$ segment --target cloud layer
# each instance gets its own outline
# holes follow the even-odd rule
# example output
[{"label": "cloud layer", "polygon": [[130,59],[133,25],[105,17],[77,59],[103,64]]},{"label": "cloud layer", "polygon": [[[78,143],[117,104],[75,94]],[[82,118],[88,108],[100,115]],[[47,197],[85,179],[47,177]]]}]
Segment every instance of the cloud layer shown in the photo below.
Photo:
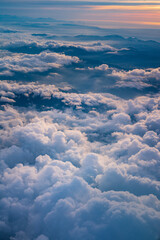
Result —
[{"label": "cloud layer", "polygon": [[[1,183],[0,187],[1,191],[1,239],[17,239],[97,239],[135,239],[135,231],[137,239],[157,239],[160,235],[159,229],[160,219],[160,196],[159,171],[160,167],[159,124],[160,120],[159,105],[160,100],[159,96],[153,97],[138,97],[133,100],[123,100],[110,94],[80,94],[65,92],[52,85],[40,85],[32,83],[26,84],[2,82],[1,86],[4,97],[15,100],[15,107],[11,105],[13,101],[5,101],[9,103],[1,111]],[[18,96],[23,95],[29,98],[33,93],[33,99],[39,94],[41,100],[54,97],[64,101],[66,108],[62,111],[54,109],[54,103],[52,109],[38,112],[33,106],[22,111],[20,107],[16,107]],[[85,111],[84,105],[89,107],[88,112]],[[101,112],[101,109],[104,105],[106,110]]]},{"label": "cloud layer", "polygon": [[114,35],[107,35],[106,31],[115,31],[67,23],[57,22],[52,19],[20,18],[12,16],[1,16],[1,20],[6,24],[0,28],[1,35],[0,46],[0,240],[90,240],[160,240],[160,234],[160,123],[160,98],[159,91],[160,69],[159,64],[160,46],[158,42],[142,40]]}]

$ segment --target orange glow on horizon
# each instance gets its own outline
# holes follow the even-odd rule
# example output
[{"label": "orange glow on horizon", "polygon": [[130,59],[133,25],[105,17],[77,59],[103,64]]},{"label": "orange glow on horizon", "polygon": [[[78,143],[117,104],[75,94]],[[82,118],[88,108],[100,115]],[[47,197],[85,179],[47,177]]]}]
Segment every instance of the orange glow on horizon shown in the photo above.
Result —
[{"label": "orange glow on horizon", "polygon": [[146,5],[130,6],[114,5],[110,5],[112,6],[94,6],[90,7],[92,11],[93,10],[131,10],[138,11],[145,10],[143,11],[150,10],[160,10],[160,5]]},{"label": "orange glow on horizon", "polygon": [[[160,26],[160,22],[154,22],[140,21],[128,21],[127,23],[131,24],[142,25],[151,25]],[[95,21],[102,22],[106,22],[121,23],[126,23],[126,21],[112,20],[97,20]],[[83,21],[94,22],[94,20],[84,19],[85,20]]]}]

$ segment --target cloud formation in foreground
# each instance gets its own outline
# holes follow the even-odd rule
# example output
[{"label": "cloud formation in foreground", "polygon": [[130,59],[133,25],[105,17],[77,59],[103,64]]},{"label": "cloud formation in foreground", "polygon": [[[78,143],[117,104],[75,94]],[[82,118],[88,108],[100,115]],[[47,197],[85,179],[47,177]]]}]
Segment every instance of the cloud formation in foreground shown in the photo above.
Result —
[{"label": "cloud formation in foreground", "polygon": [[[25,84],[3,81],[0,86],[3,99],[0,113],[1,125],[1,150],[0,154],[1,170],[0,230],[1,239],[23,240],[72,239],[110,239],[157,240],[160,236],[160,185],[159,181],[160,171],[160,147],[159,143],[160,133],[159,127],[160,121],[160,96],[150,97],[138,97],[132,100],[124,100],[110,94],[100,94],[89,93],[85,94],[71,93],[66,90],[59,89],[53,85],[36,85],[32,83]],[[53,109],[48,110],[47,105],[44,111],[37,111],[33,105],[27,108],[16,107],[16,102],[21,95],[34,98],[38,95],[42,99],[60,99],[67,105],[63,110],[55,110],[53,102]],[[4,106],[5,98],[11,99],[8,103]],[[14,102],[15,106],[12,106],[12,99]],[[88,111],[83,107],[88,106]]]}]

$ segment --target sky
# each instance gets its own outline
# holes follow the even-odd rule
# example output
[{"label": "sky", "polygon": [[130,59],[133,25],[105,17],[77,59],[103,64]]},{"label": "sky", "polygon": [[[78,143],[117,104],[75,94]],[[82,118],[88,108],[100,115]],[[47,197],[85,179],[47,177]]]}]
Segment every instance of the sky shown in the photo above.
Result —
[{"label": "sky", "polygon": [[52,17],[58,20],[73,21],[78,22],[82,22],[86,24],[91,25],[103,27],[118,28],[151,28],[160,29],[160,1],[102,1],[104,2],[96,1],[35,1],[21,1],[23,0],[15,1],[14,0],[6,1],[2,0],[1,3],[1,7],[0,14],[14,14],[18,15],[38,17]]}]

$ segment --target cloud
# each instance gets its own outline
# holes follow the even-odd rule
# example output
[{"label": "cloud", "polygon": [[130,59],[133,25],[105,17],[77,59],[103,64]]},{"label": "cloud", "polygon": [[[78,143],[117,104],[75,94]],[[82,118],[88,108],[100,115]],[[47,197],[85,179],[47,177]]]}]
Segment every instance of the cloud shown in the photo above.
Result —
[{"label": "cloud", "polygon": [[83,104],[90,106],[94,105],[97,106],[102,105],[104,104],[110,106],[108,107],[113,107],[117,104],[118,98],[110,94],[102,94],[94,93],[90,92],[89,94],[80,94],[72,92],[70,94],[68,91],[64,91],[68,88],[62,88],[58,89],[55,85],[51,84],[45,85],[47,84],[39,84],[32,82],[28,83],[30,84],[17,83],[13,81],[0,81],[1,85],[0,86],[1,94],[5,97],[15,98],[16,95],[21,95],[21,94],[27,97],[29,97],[29,95],[33,95],[33,98],[37,96],[39,96],[44,99],[49,99],[52,97],[59,99],[60,99],[65,103],[69,105],[77,106],[81,106]]},{"label": "cloud", "polygon": [[6,56],[0,59],[0,68],[3,70],[7,70],[3,72],[6,74],[6,71],[17,71],[26,73],[31,72],[42,72],[52,68],[58,68],[64,66],[62,65],[67,65],[72,63],[75,62],[77,63],[79,61],[78,57],[75,57],[67,56],[64,54],[60,54],[52,52],[46,51],[34,55],[28,54],[11,54],[11,56]]},{"label": "cloud", "polygon": [[134,80],[138,78],[137,77],[145,79],[146,78],[156,78],[154,79],[159,80],[160,78],[160,68],[155,68],[157,69],[147,69],[145,70],[141,69],[137,69],[131,70],[127,72],[128,71],[120,71],[118,72],[113,70],[112,75],[115,76],[116,76],[124,80],[126,79],[130,79]]},{"label": "cloud", "polygon": [[8,48],[24,47],[24,46],[41,48],[48,49],[54,49],[64,47],[68,48],[72,47],[76,49],[78,49],[79,48],[90,52],[91,51],[95,52],[98,51],[106,51],[111,53],[115,52],[116,54],[119,50],[120,51],[124,49],[118,49],[106,43],[108,42],[92,41],[88,42],[84,41],[83,42],[73,41],[55,40],[51,40],[39,39],[35,37],[29,37],[27,34],[26,38],[22,38],[22,40],[16,39],[16,35],[14,41],[14,42],[10,40],[6,41],[7,42],[2,41],[1,44],[3,47]]},{"label": "cloud", "polygon": [[[159,207],[159,200],[153,195],[137,197],[127,192],[120,192],[110,191],[103,193],[87,184],[82,178],[73,176],[75,169],[68,163],[62,163],[59,161],[51,161],[47,163],[38,172],[34,166],[24,166],[21,164],[10,170],[6,170],[3,180],[5,186],[2,190],[2,195],[6,190],[8,197],[2,198],[1,205],[3,208],[3,213],[7,218],[10,213],[9,225],[10,227],[10,232],[16,232],[13,239],[18,239],[23,236],[23,239],[32,239],[36,238],[49,239],[53,238],[62,239],[79,239],[84,238],[99,239],[101,236],[104,240],[107,235],[109,239],[115,238],[126,239],[131,233],[131,240],[135,229],[137,239],[145,238],[146,239],[156,239],[159,229],[159,215],[158,211]],[[129,220],[129,224],[126,232],[126,224]],[[18,202],[14,197],[18,197]],[[15,217],[13,221],[11,217]]]},{"label": "cloud", "polygon": [[111,75],[120,79],[121,80],[116,82],[118,83],[116,85],[120,87],[128,87],[132,88],[134,87],[138,89],[140,89],[146,87],[152,86],[150,80],[154,79],[157,81],[159,81],[160,79],[160,68],[155,68],[157,69],[137,69],[131,70],[127,72],[128,71],[121,71],[113,70]]},{"label": "cloud", "polygon": [[[89,67],[88,66],[88,70],[95,71],[101,71],[105,72],[107,77],[111,77],[116,80],[116,84],[115,82],[114,87],[125,87],[141,89],[143,88],[152,86],[151,81],[151,80],[155,79],[158,82],[160,79],[160,68],[150,69],[135,69],[127,71],[123,70],[121,70],[110,67],[106,64],[102,64],[102,65],[93,68]],[[83,70],[87,70],[85,69],[80,69]]]},{"label": "cloud", "polygon": [[152,181],[148,178],[143,178],[138,176],[134,176],[130,174],[127,174],[125,167],[115,166],[111,164],[111,166],[108,166],[106,170],[103,175],[98,175],[96,179],[98,185],[101,190],[106,191],[110,190],[121,191],[128,191],[138,196],[141,195],[147,195],[152,193],[153,194],[159,197],[160,185],[158,181]]},{"label": "cloud", "polygon": [[13,103],[16,102],[12,99],[5,97],[2,96],[0,99],[0,102],[4,102]]}]

